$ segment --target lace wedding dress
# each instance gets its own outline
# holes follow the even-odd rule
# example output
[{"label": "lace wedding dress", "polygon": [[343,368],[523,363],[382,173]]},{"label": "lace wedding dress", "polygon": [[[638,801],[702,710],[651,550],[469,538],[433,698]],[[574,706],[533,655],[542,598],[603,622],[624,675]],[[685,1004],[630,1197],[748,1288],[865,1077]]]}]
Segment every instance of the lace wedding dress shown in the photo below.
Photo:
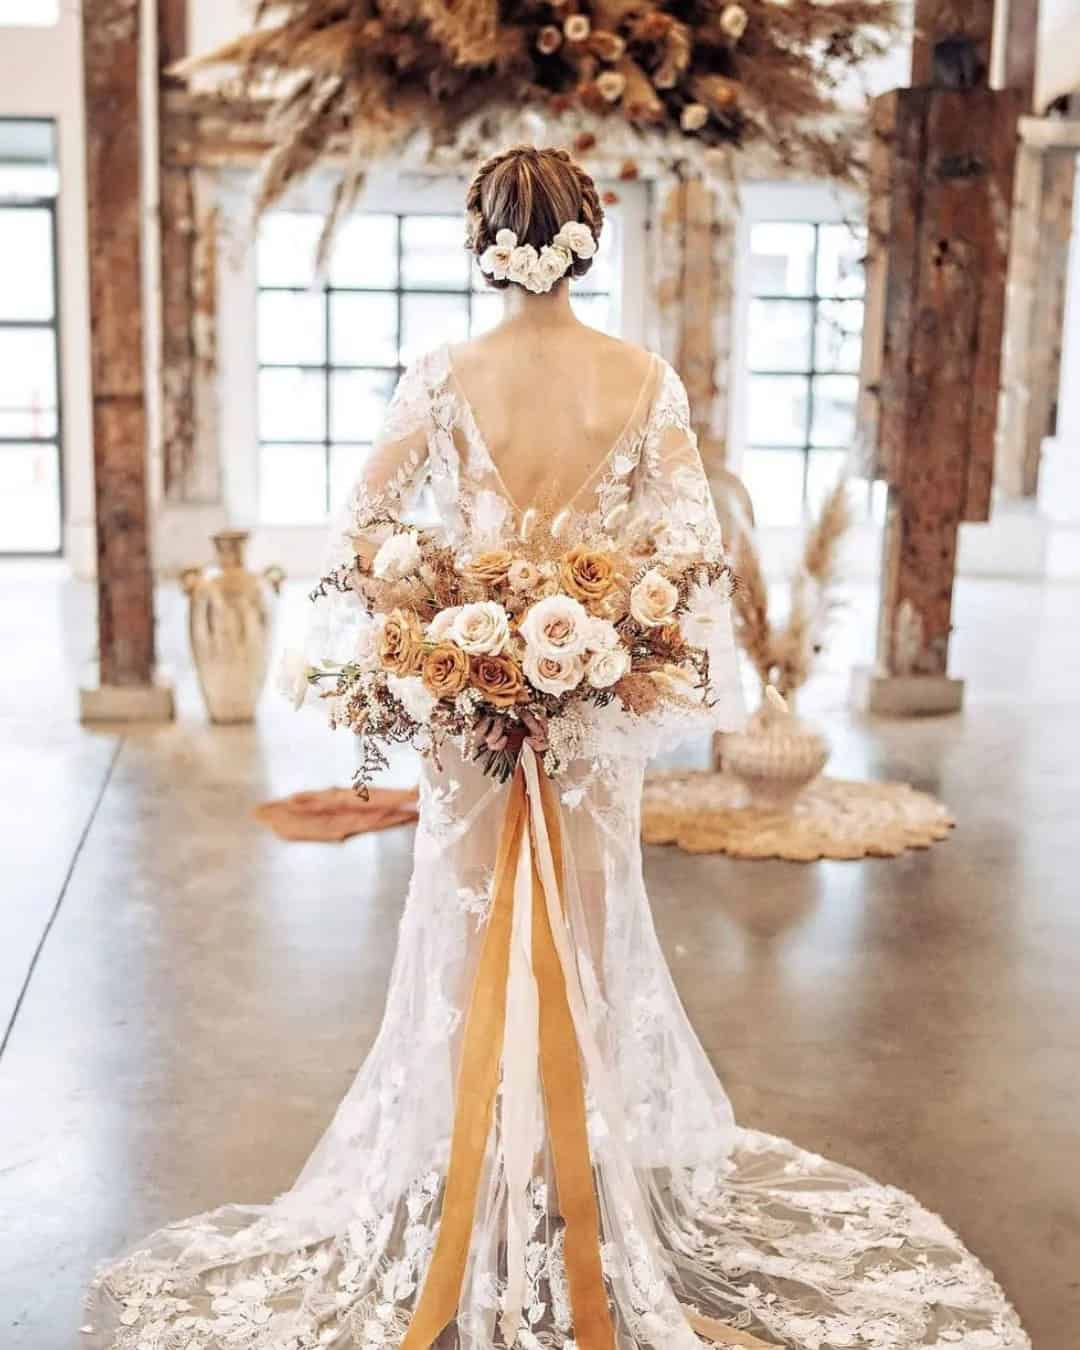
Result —
[{"label": "lace wedding dress", "polygon": [[[891,1350],[1016,1350],[1030,1343],[996,1282],[944,1223],[902,1192],[764,1133],[736,1126],[728,1099],[684,1013],[654,931],[642,877],[638,811],[645,759],[671,728],[628,732],[603,726],[569,774],[556,780],[564,853],[566,969],[587,1117],[590,1203],[599,1214],[599,1276],[611,1344],[621,1350],[688,1350],[714,1343]],[[441,770],[424,761],[413,873],[381,1032],[358,1076],[293,1188],[267,1205],[230,1205],[163,1228],[99,1274],[91,1289],[83,1345],[112,1350],[391,1350],[404,1344],[437,1246],[455,1118],[463,1037],[492,897],[496,844],[510,787],[485,778],[470,762],[447,756]],[[482,1164],[454,1317],[431,1343],[444,1350],[589,1350],[604,1341],[576,1325],[568,1269],[568,1205],[562,1207],[537,1066],[535,983],[525,977],[510,1000],[494,1119],[481,1142]],[[520,528],[520,516],[486,447],[444,348],[413,364],[401,381],[352,508],[357,518],[381,510],[404,511],[420,491],[453,543],[488,548]],[[669,365],[654,357],[636,409],[614,447],[567,508],[575,537],[615,539],[635,521],[710,534],[717,527],[681,384]],[[711,628],[714,725],[735,725],[740,713],[729,622]],[[313,651],[346,656],[357,616],[339,597],[328,597]]]}]

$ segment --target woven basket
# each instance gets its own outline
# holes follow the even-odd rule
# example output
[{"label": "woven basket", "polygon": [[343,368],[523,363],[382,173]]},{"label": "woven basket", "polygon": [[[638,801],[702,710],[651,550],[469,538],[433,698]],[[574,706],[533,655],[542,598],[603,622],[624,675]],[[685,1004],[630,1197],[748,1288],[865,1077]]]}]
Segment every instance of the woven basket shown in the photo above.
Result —
[{"label": "woven basket", "polygon": [[795,717],[777,691],[769,685],[761,706],[752,717],[744,731],[726,735],[722,739],[721,750],[724,770],[739,779],[745,787],[753,804],[774,809],[789,809],[806,786],[819,776],[828,758],[828,746],[823,737]]}]

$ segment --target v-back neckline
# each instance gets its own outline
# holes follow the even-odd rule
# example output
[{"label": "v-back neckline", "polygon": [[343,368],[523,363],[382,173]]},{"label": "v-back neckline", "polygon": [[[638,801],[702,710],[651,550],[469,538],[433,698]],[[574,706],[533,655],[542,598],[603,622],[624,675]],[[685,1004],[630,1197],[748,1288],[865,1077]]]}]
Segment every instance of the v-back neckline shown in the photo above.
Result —
[{"label": "v-back neckline", "polygon": [[[509,506],[519,517],[532,508],[521,506],[509,489],[480,428],[474,409],[455,368],[449,342],[443,344],[444,366],[462,410],[469,438],[479,450],[498,487],[499,492]],[[583,494],[591,487],[610,465],[622,448],[637,419],[642,403],[653,383],[657,359],[655,353],[650,353],[647,368],[630,411],[621,429],[609,447],[566,501],[562,503],[554,514],[559,515],[574,508]],[[640,427],[644,433],[644,421]]]}]

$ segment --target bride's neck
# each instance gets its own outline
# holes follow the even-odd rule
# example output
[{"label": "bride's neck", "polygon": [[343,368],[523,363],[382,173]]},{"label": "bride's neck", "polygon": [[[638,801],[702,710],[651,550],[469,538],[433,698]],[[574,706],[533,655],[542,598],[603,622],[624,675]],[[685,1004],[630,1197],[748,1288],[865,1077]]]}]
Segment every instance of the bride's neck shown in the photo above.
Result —
[{"label": "bride's neck", "polygon": [[508,287],[504,293],[505,301],[503,323],[523,327],[545,328],[572,325],[578,322],[571,308],[569,286],[565,281],[558,283],[550,292],[539,294],[528,293],[515,286]]}]

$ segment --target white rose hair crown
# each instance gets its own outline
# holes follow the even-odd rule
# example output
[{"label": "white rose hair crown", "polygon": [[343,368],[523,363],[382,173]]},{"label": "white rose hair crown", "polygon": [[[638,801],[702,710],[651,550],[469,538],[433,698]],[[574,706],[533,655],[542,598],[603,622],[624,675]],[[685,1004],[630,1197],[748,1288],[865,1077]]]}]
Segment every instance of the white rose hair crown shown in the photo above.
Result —
[{"label": "white rose hair crown", "polygon": [[582,277],[592,265],[605,217],[594,179],[563,149],[520,145],[482,162],[470,184],[466,199],[466,243],[492,287],[503,288],[514,285],[536,294],[548,292],[565,277]]},{"label": "white rose hair crown", "polygon": [[592,258],[597,250],[597,243],[589,227],[579,221],[564,223],[550,243],[542,246],[539,251],[529,243],[519,243],[517,234],[512,229],[501,229],[496,233],[495,242],[483,251],[479,258],[480,269],[495,280],[506,280],[522,286],[532,293],[547,293],[570,269],[576,257],[582,259]]}]

